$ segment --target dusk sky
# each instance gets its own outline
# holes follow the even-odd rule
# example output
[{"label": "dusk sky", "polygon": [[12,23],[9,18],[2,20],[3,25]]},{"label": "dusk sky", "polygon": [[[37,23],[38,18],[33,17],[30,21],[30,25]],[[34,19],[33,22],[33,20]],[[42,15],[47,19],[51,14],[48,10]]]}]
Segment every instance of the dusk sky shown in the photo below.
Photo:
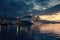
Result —
[{"label": "dusk sky", "polygon": [[[52,16],[52,15],[56,15],[56,16],[53,17],[56,17],[57,15],[60,15],[60,0],[0,0],[0,16],[4,16],[6,14],[8,17],[23,16],[32,13],[33,14],[41,15],[41,18],[42,18],[42,16],[45,16],[48,15],[48,19],[50,16]],[[56,14],[58,14],[56,15]],[[51,18],[50,19],[51,19]]]}]

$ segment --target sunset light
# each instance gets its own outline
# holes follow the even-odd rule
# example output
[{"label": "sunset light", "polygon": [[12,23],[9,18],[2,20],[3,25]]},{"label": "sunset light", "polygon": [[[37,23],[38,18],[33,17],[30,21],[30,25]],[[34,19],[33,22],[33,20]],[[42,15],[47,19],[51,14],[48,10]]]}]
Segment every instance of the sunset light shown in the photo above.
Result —
[{"label": "sunset light", "polygon": [[0,0],[0,40],[60,40],[60,0]]},{"label": "sunset light", "polygon": [[57,13],[52,15],[43,15],[39,17],[44,20],[48,20],[53,21],[60,20],[60,12]]}]

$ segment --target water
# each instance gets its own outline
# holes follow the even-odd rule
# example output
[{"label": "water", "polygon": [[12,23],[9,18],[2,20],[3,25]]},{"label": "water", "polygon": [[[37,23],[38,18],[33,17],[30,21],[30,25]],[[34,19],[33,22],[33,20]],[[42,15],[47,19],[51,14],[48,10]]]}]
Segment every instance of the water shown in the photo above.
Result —
[{"label": "water", "polygon": [[31,27],[32,29],[33,25],[27,26],[14,25],[6,25],[8,26],[4,25],[0,25],[0,40],[60,40],[60,37],[57,36],[57,34],[51,33],[41,33],[38,29],[38,28],[32,30]]}]

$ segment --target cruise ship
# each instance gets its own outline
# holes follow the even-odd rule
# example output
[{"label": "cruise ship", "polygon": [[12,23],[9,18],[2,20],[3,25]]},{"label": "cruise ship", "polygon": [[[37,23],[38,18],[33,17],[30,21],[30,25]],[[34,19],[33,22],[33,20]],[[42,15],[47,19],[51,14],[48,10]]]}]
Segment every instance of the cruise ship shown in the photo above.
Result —
[{"label": "cruise ship", "polygon": [[33,24],[32,17],[33,16],[28,16],[30,15],[26,16],[24,16],[21,20],[20,18],[20,23],[24,25],[32,25]]}]

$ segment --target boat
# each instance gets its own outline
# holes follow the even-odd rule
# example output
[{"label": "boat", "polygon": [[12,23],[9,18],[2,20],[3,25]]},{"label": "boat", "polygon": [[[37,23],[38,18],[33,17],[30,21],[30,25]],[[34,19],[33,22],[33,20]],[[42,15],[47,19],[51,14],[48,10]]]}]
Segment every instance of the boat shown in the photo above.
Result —
[{"label": "boat", "polygon": [[32,25],[33,23],[32,19],[31,21],[32,16],[26,16],[21,19],[20,20],[20,24],[25,25]]}]

